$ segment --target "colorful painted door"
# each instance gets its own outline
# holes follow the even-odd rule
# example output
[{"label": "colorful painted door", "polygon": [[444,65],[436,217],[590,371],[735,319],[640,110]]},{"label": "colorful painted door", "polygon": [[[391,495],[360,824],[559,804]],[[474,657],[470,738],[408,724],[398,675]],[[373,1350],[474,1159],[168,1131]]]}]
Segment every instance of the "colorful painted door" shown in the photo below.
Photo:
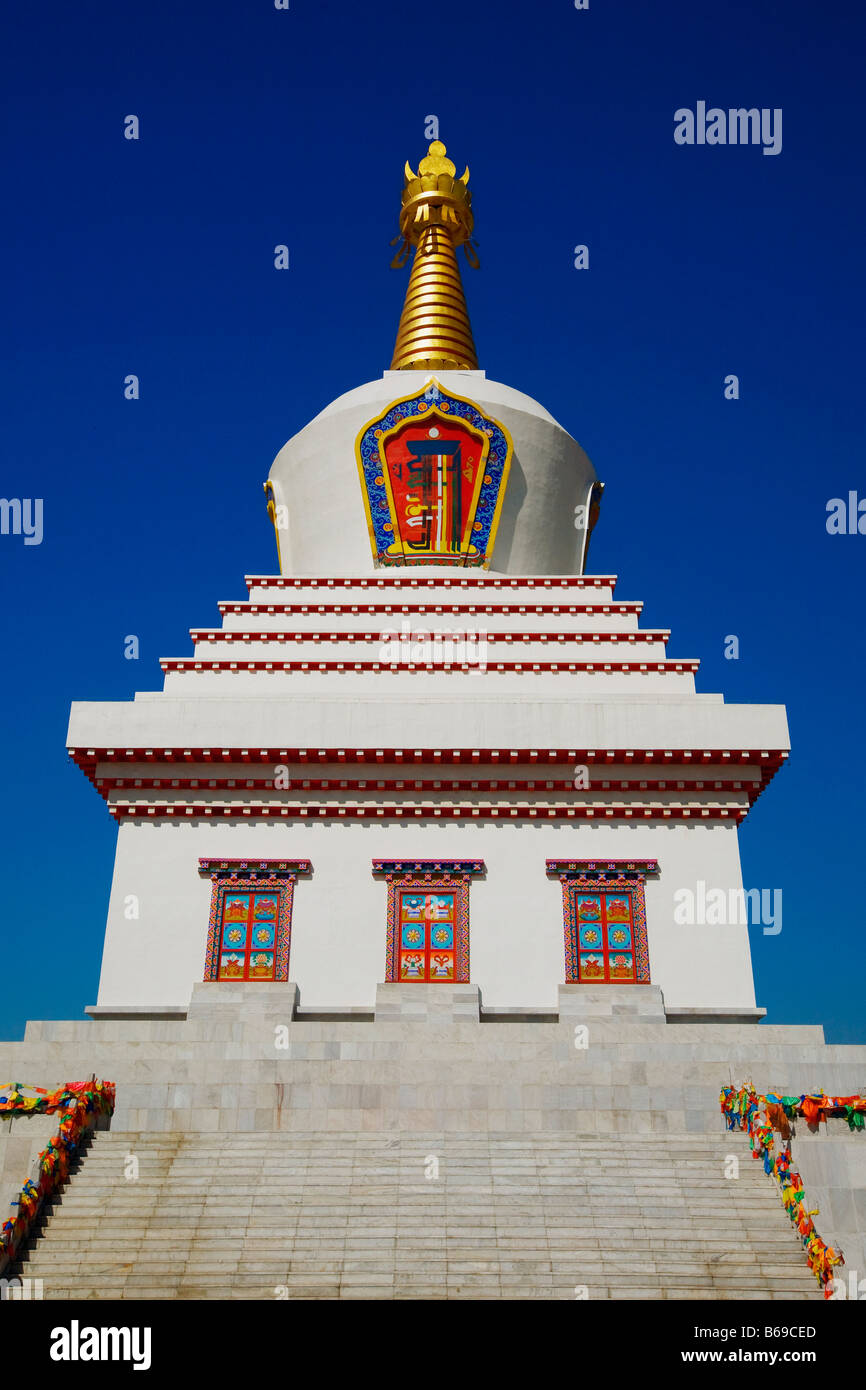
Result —
[{"label": "colorful painted door", "polygon": [[400,891],[400,953],[399,976],[401,981],[437,982],[455,980],[454,932],[455,928],[455,894],[447,891],[423,892],[410,889]]},{"label": "colorful painted door", "polygon": [[275,941],[278,907],[278,894],[274,892],[235,891],[226,893],[222,909],[221,937],[218,976],[218,980],[275,980]]},{"label": "colorful painted door", "polygon": [[575,912],[579,981],[588,983],[595,982],[627,983],[636,981],[633,923],[632,893],[619,890],[613,892],[575,892]]}]

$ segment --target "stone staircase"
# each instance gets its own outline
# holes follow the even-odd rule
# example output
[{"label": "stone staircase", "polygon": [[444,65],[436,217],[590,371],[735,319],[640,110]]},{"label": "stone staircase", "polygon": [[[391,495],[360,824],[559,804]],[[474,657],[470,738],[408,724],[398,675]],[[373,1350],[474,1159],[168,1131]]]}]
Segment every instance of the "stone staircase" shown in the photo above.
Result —
[{"label": "stone staircase", "polygon": [[[47,1212],[19,1262],[18,1274],[42,1279],[44,1298],[133,1299],[416,1298],[461,1299],[817,1299],[821,1296],[775,1190],[739,1134],[589,1135],[454,1132],[204,1133],[100,1131],[60,1199]],[[731,1153],[740,1159],[739,1179],[725,1179],[725,1159]],[[133,1157],[138,1163],[138,1178],[127,1178]]]}]

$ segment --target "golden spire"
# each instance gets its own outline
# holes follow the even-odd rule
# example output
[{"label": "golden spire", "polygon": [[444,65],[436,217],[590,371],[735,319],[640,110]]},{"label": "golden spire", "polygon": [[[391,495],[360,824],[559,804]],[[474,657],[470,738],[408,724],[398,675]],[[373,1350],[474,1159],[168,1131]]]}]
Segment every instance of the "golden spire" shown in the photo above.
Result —
[{"label": "golden spire", "polygon": [[460,179],[455,179],[456,167],[446,156],[446,147],[438,140],[431,142],[427,156],[420,161],[417,176],[406,162],[400,228],[403,243],[392,262],[392,268],[400,268],[406,263],[412,246],[417,247],[391,365],[391,369],[476,369],[478,362],[454,248],[463,243],[469,263],[477,268],[479,262],[470,244],[473,227],[468,166]]}]

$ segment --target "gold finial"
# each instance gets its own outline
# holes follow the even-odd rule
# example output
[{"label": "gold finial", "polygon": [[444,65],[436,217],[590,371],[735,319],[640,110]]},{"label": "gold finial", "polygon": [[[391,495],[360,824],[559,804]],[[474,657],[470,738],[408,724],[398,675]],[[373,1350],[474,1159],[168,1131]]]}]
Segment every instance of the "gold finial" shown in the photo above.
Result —
[{"label": "gold finial", "polygon": [[414,245],[416,251],[393,356],[392,369],[476,369],[478,363],[454,248],[462,244],[471,265],[478,267],[478,259],[471,245],[473,226],[468,166],[460,178],[441,141],[431,141],[427,155],[420,161],[416,175],[407,161],[399,227],[402,243],[392,262],[392,268],[400,268],[405,264]]},{"label": "gold finial", "polygon": [[456,172],[456,167],[451,160],[446,157],[446,147],[441,141],[435,140],[430,143],[428,150],[428,155],[423,158],[419,164],[419,175],[447,173],[453,179]]}]

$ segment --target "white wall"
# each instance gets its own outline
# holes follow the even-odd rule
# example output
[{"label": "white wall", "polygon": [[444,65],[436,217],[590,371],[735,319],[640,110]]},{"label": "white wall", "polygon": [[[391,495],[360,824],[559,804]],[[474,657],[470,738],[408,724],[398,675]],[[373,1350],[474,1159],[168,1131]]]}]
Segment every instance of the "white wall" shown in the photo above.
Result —
[{"label": "white wall", "polygon": [[[500,650],[499,645],[488,647],[485,668],[473,667],[448,672],[443,668],[409,670],[401,665],[393,670],[354,672],[352,662],[376,659],[376,655],[360,647],[341,655],[320,646],[306,655],[283,648],[272,658],[278,663],[286,660],[345,661],[345,671],[264,671],[260,670],[167,672],[165,679],[165,694],[180,699],[214,696],[234,697],[271,695],[289,698],[320,693],[329,698],[335,693],[376,701],[381,692],[399,700],[403,691],[408,698],[428,695],[453,702],[456,707],[465,696],[507,697],[516,703],[522,699],[564,696],[570,694],[654,696],[661,699],[694,694],[694,675],[674,671],[569,673],[564,671],[495,671],[495,661],[525,662],[530,669],[533,660],[559,662],[614,659],[618,661],[655,660],[631,649],[617,652],[612,659],[593,652],[550,647],[533,657],[517,647]],[[225,653],[223,660],[255,660],[255,654]]]},{"label": "white wall", "polygon": [[634,676],[628,694],[602,699],[574,698],[572,678],[564,678],[558,698],[536,696],[534,678],[528,677],[523,698],[505,701],[477,694],[466,700],[447,699],[395,693],[384,678],[368,688],[371,698],[362,702],[345,694],[305,695],[303,683],[291,697],[261,697],[264,677],[259,680],[255,696],[194,698],[138,693],[134,702],[73,702],[67,741],[71,748],[143,748],[418,747],[425,747],[637,749],[784,749],[790,747],[784,707],[775,705],[724,705],[720,695],[640,695],[642,677]]},{"label": "white wall", "polygon": [[[211,881],[198,875],[198,857],[309,858],[313,877],[297,882],[294,907],[289,977],[300,986],[302,1006],[372,1005],[385,971],[386,884],[371,875],[372,858],[482,857],[487,865],[486,879],[473,881],[470,891],[470,975],[488,1006],[554,1007],[565,971],[560,882],[545,875],[545,858],[658,858],[662,876],[646,885],[651,973],[670,1006],[751,1007],[755,1004],[746,927],[674,926],[673,892],[700,879],[715,887],[741,887],[736,828],[719,825],[593,826],[484,825],[328,824],[124,822],[120,826],[98,1003],[102,1005],[186,1005],[194,983],[203,978]],[[140,920],[124,918],[124,899],[132,893],[140,899]]]}]

